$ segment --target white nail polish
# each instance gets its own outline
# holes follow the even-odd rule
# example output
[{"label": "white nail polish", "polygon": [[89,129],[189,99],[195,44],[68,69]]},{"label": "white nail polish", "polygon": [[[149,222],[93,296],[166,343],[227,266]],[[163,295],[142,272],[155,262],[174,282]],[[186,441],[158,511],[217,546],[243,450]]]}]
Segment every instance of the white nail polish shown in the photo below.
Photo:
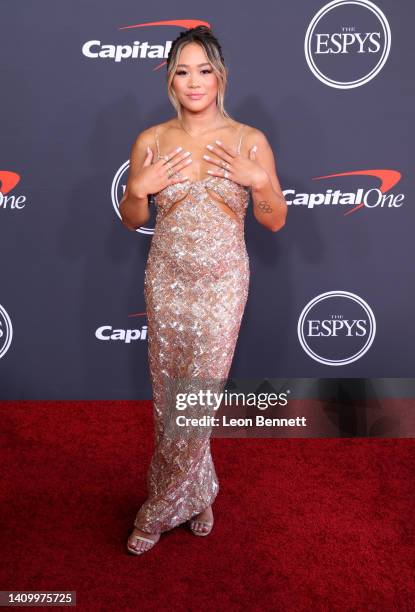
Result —
[{"label": "white nail polish", "polygon": [[213,146],[209,144],[207,145],[206,145],[209,150],[213,150]]},{"label": "white nail polish", "polygon": [[184,148],[180,146],[175,150],[178,152],[182,150]]}]

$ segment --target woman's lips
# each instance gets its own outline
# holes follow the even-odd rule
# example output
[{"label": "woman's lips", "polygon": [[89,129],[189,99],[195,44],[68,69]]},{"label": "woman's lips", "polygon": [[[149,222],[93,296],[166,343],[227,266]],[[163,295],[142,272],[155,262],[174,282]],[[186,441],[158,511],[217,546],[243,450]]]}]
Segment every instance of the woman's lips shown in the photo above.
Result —
[{"label": "woman's lips", "polygon": [[192,99],[200,99],[205,94],[188,94],[188,97]]}]

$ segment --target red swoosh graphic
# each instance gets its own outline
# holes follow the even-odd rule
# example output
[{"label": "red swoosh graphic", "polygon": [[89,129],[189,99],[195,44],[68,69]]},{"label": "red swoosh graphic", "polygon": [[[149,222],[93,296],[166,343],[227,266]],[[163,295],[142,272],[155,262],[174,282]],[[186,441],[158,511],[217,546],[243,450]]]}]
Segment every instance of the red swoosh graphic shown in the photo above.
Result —
[{"label": "red swoosh graphic", "polygon": [[21,176],[16,173],[8,171],[0,171],[0,192],[4,195],[13,189],[20,182]]},{"label": "red swoosh graphic", "polygon": [[195,27],[199,25],[205,25],[210,28],[210,23],[204,21],[192,19],[186,19],[182,20],[178,19],[179,20],[166,20],[153,22],[143,23],[120,27],[119,29],[127,29],[145,27],[149,27],[161,25],[168,26],[174,26],[183,27],[189,29]]},{"label": "red swoosh graphic", "polygon": [[147,314],[145,310],[144,312],[140,312],[128,315],[128,317],[132,317],[145,316]]},{"label": "red swoosh graphic", "polygon": [[[122,30],[138,28],[146,27],[161,26],[175,26],[182,27],[186,29],[190,29],[199,25],[204,25],[210,28],[211,27],[209,23],[201,20],[189,19],[165,20],[153,22],[143,23],[120,27],[117,29]],[[164,61],[153,69],[153,71],[158,70],[168,62]]]},{"label": "red swoosh graphic", "polygon": [[[340,176],[351,176],[357,175],[372,176],[378,178],[380,181],[379,189],[383,194],[391,189],[401,180],[402,175],[399,171],[384,169],[374,169],[370,170],[361,170],[332,174],[323,176],[315,177],[311,180],[315,180]],[[364,203],[359,203],[353,208],[345,213],[345,215],[349,214],[363,207]]]}]

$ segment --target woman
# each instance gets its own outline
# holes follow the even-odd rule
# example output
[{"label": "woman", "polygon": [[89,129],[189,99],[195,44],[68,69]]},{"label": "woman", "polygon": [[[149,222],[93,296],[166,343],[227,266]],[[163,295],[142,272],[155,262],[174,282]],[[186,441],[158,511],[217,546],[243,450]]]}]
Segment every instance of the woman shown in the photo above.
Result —
[{"label": "woman", "polygon": [[[220,45],[210,29],[204,25],[182,32],[172,45],[167,62],[168,95],[177,112],[177,117],[142,131],[132,147],[128,183],[120,207],[123,223],[130,229],[136,229],[149,221],[148,196],[154,193],[157,212],[156,224],[145,272],[144,286],[148,323],[149,362],[153,393],[155,432],[155,449],[147,475],[148,497],[137,514],[126,548],[134,554],[141,554],[154,546],[163,532],[187,521],[194,535],[208,535],[213,525],[212,504],[218,493],[219,486],[210,451],[210,429],[184,431],[175,425],[174,403],[179,390],[189,392],[209,384],[209,389],[222,390],[227,379],[248,294],[249,278],[249,262],[244,239],[244,218],[251,193],[255,220],[274,233],[284,226],[287,208],[276,173],[274,156],[265,135],[257,129],[237,122],[226,112],[223,106],[227,75]],[[193,408],[194,414],[200,416],[204,408],[200,405]]]}]

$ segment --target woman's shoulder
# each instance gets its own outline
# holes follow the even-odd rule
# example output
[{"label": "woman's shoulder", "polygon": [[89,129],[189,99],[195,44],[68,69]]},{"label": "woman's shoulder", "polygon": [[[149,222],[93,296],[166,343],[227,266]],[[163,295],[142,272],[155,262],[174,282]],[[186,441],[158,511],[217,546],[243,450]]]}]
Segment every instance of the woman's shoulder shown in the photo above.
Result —
[{"label": "woman's shoulder", "polygon": [[163,131],[164,126],[169,122],[165,122],[157,124],[151,125],[141,130],[136,136],[132,146],[132,151],[136,153],[140,151],[145,151],[149,146],[155,156],[157,153],[157,149],[156,140],[160,135]]},{"label": "woman's shoulder", "polygon": [[241,147],[241,153],[247,155],[249,150],[255,145],[262,145],[268,143],[267,138],[264,132],[258,128],[254,126],[245,123],[243,124],[241,123],[241,136],[242,140]]},{"label": "woman's shoulder", "polygon": [[139,132],[136,137],[136,141],[138,140],[145,144],[149,144],[154,140],[156,136],[161,134],[172,125],[172,120],[167,120],[167,121],[151,125]]},{"label": "woman's shoulder", "polygon": [[243,123],[239,124],[244,126],[243,132],[244,139],[248,139],[249,141],[254,140],[259,138],[261,139],[266,137],[265,133],[263,131],[256,127],[248,124],[241,124]]}]

